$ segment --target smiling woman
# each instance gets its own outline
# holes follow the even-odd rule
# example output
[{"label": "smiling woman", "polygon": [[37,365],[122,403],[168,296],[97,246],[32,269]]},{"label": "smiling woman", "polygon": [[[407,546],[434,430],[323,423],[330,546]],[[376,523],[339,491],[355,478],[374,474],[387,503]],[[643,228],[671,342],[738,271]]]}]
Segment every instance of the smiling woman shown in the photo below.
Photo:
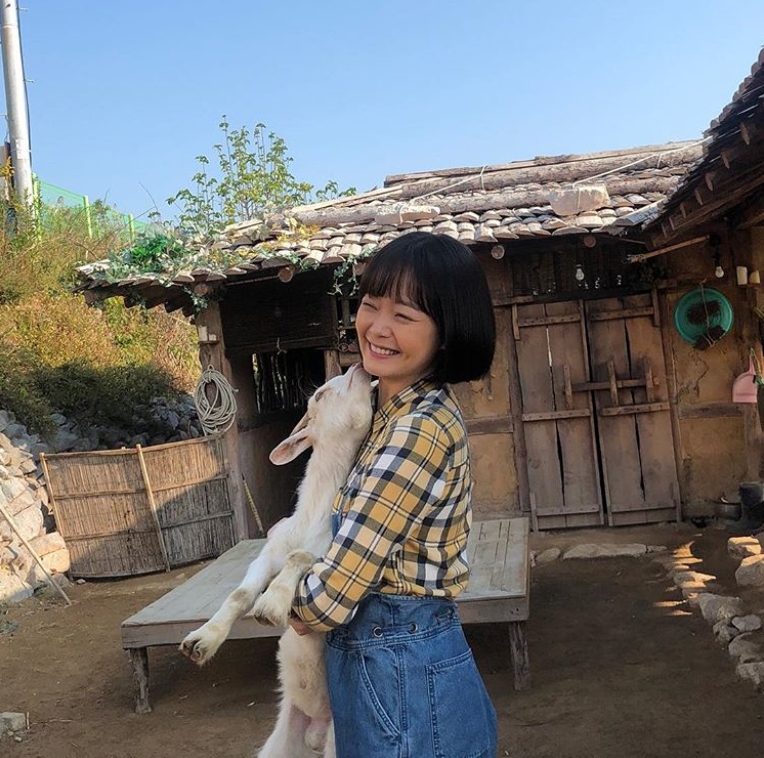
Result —
[{"label": "smiling woman", "polygon": [[469,577],[466,549],[471,520],[471,463],[464,420],[449,383],[480,378],[489,370],[494,350],[495,328],[489,290],[479,263],[466,247],[449,237],[414,232],[394,240],[372,258],[362,277],[356,327],[365,370],[380,379],[372,429],[333,505],[333,541],[327,552],[302,576],[293,603],[297,632],[327,631],[326,667],[336,738],[337,758],[384,758],[405,754],[423,758],[493,758],[496,754],[496,715],[463,634],[454,599],[466,588]]}]

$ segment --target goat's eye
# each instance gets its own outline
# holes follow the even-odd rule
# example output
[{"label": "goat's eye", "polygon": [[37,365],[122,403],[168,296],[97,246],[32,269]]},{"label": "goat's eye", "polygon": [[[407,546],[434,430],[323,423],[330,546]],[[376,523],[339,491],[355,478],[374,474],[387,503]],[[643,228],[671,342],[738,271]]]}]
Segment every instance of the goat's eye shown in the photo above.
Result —
[{"label": "goat's eye", "polygon": [[325,390],[321,390],[317,391],[313,398],[315,400],[314,401],[318,402],[325,393]]}]

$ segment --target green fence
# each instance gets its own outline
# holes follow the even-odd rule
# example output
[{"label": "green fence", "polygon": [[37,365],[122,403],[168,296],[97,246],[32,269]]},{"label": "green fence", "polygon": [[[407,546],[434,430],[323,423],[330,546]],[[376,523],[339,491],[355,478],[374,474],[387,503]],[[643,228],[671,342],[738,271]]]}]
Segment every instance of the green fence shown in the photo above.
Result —
[{"label": "green fence", "polygon": [[146,229],[149,225],[145,222],[137,220],[130,214],[121,213],[111,208],[101,201],[90,202],[88,196],[73,192],[44,181],[35,176],[33,180],[35,205],[38,218],[44,222],[47,218],[54,214],[57,209],[72,209],[81,211],[88,233],[92,237],[99,233],[104,225],[117,228],[124,231],[125,236],[132,242],[136,236]]}]

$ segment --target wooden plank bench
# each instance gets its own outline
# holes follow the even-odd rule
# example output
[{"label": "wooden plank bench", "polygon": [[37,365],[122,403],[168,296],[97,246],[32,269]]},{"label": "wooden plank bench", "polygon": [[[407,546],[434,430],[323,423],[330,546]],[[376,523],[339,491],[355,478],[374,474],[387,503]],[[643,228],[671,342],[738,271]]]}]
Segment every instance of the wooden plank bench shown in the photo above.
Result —
[{"label": "wooden plank bench", "polygon": [[[508,622],[511,659],[515,688],[519,690],[529,688],[530,680],[525,624],[529,616],[529,526],[527,517],[474,522],[469,538],[468,555],[471,571],[469,590],[457,598],[461,618],[464,624]],[[185,582],[123,622],[121,626],[122,643],[130,657],[137,689],[136,713],[150,713],[148,646],[179,645],[186,635],[210,619],[224,599],[242,580],[247,568],[263,547],[265,539],[241,541]],[[280,636],[282,629],[261,625],[253,620],[251,613],[235,622],[229,638],[235,639]]]}]

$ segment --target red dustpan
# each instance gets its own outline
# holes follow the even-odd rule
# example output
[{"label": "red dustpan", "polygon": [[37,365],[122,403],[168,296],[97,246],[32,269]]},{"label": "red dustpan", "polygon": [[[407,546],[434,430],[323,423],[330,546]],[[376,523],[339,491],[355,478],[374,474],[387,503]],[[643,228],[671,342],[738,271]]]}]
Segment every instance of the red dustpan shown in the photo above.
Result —
[{"label": "red dustpan", "polygon": [[732,401],[735,403],[757,403],[758,386],[756,380],[756,375],[753,354],[749,359],[749,365],[748,370],[740,375],[734,380],[732,390]]}]

